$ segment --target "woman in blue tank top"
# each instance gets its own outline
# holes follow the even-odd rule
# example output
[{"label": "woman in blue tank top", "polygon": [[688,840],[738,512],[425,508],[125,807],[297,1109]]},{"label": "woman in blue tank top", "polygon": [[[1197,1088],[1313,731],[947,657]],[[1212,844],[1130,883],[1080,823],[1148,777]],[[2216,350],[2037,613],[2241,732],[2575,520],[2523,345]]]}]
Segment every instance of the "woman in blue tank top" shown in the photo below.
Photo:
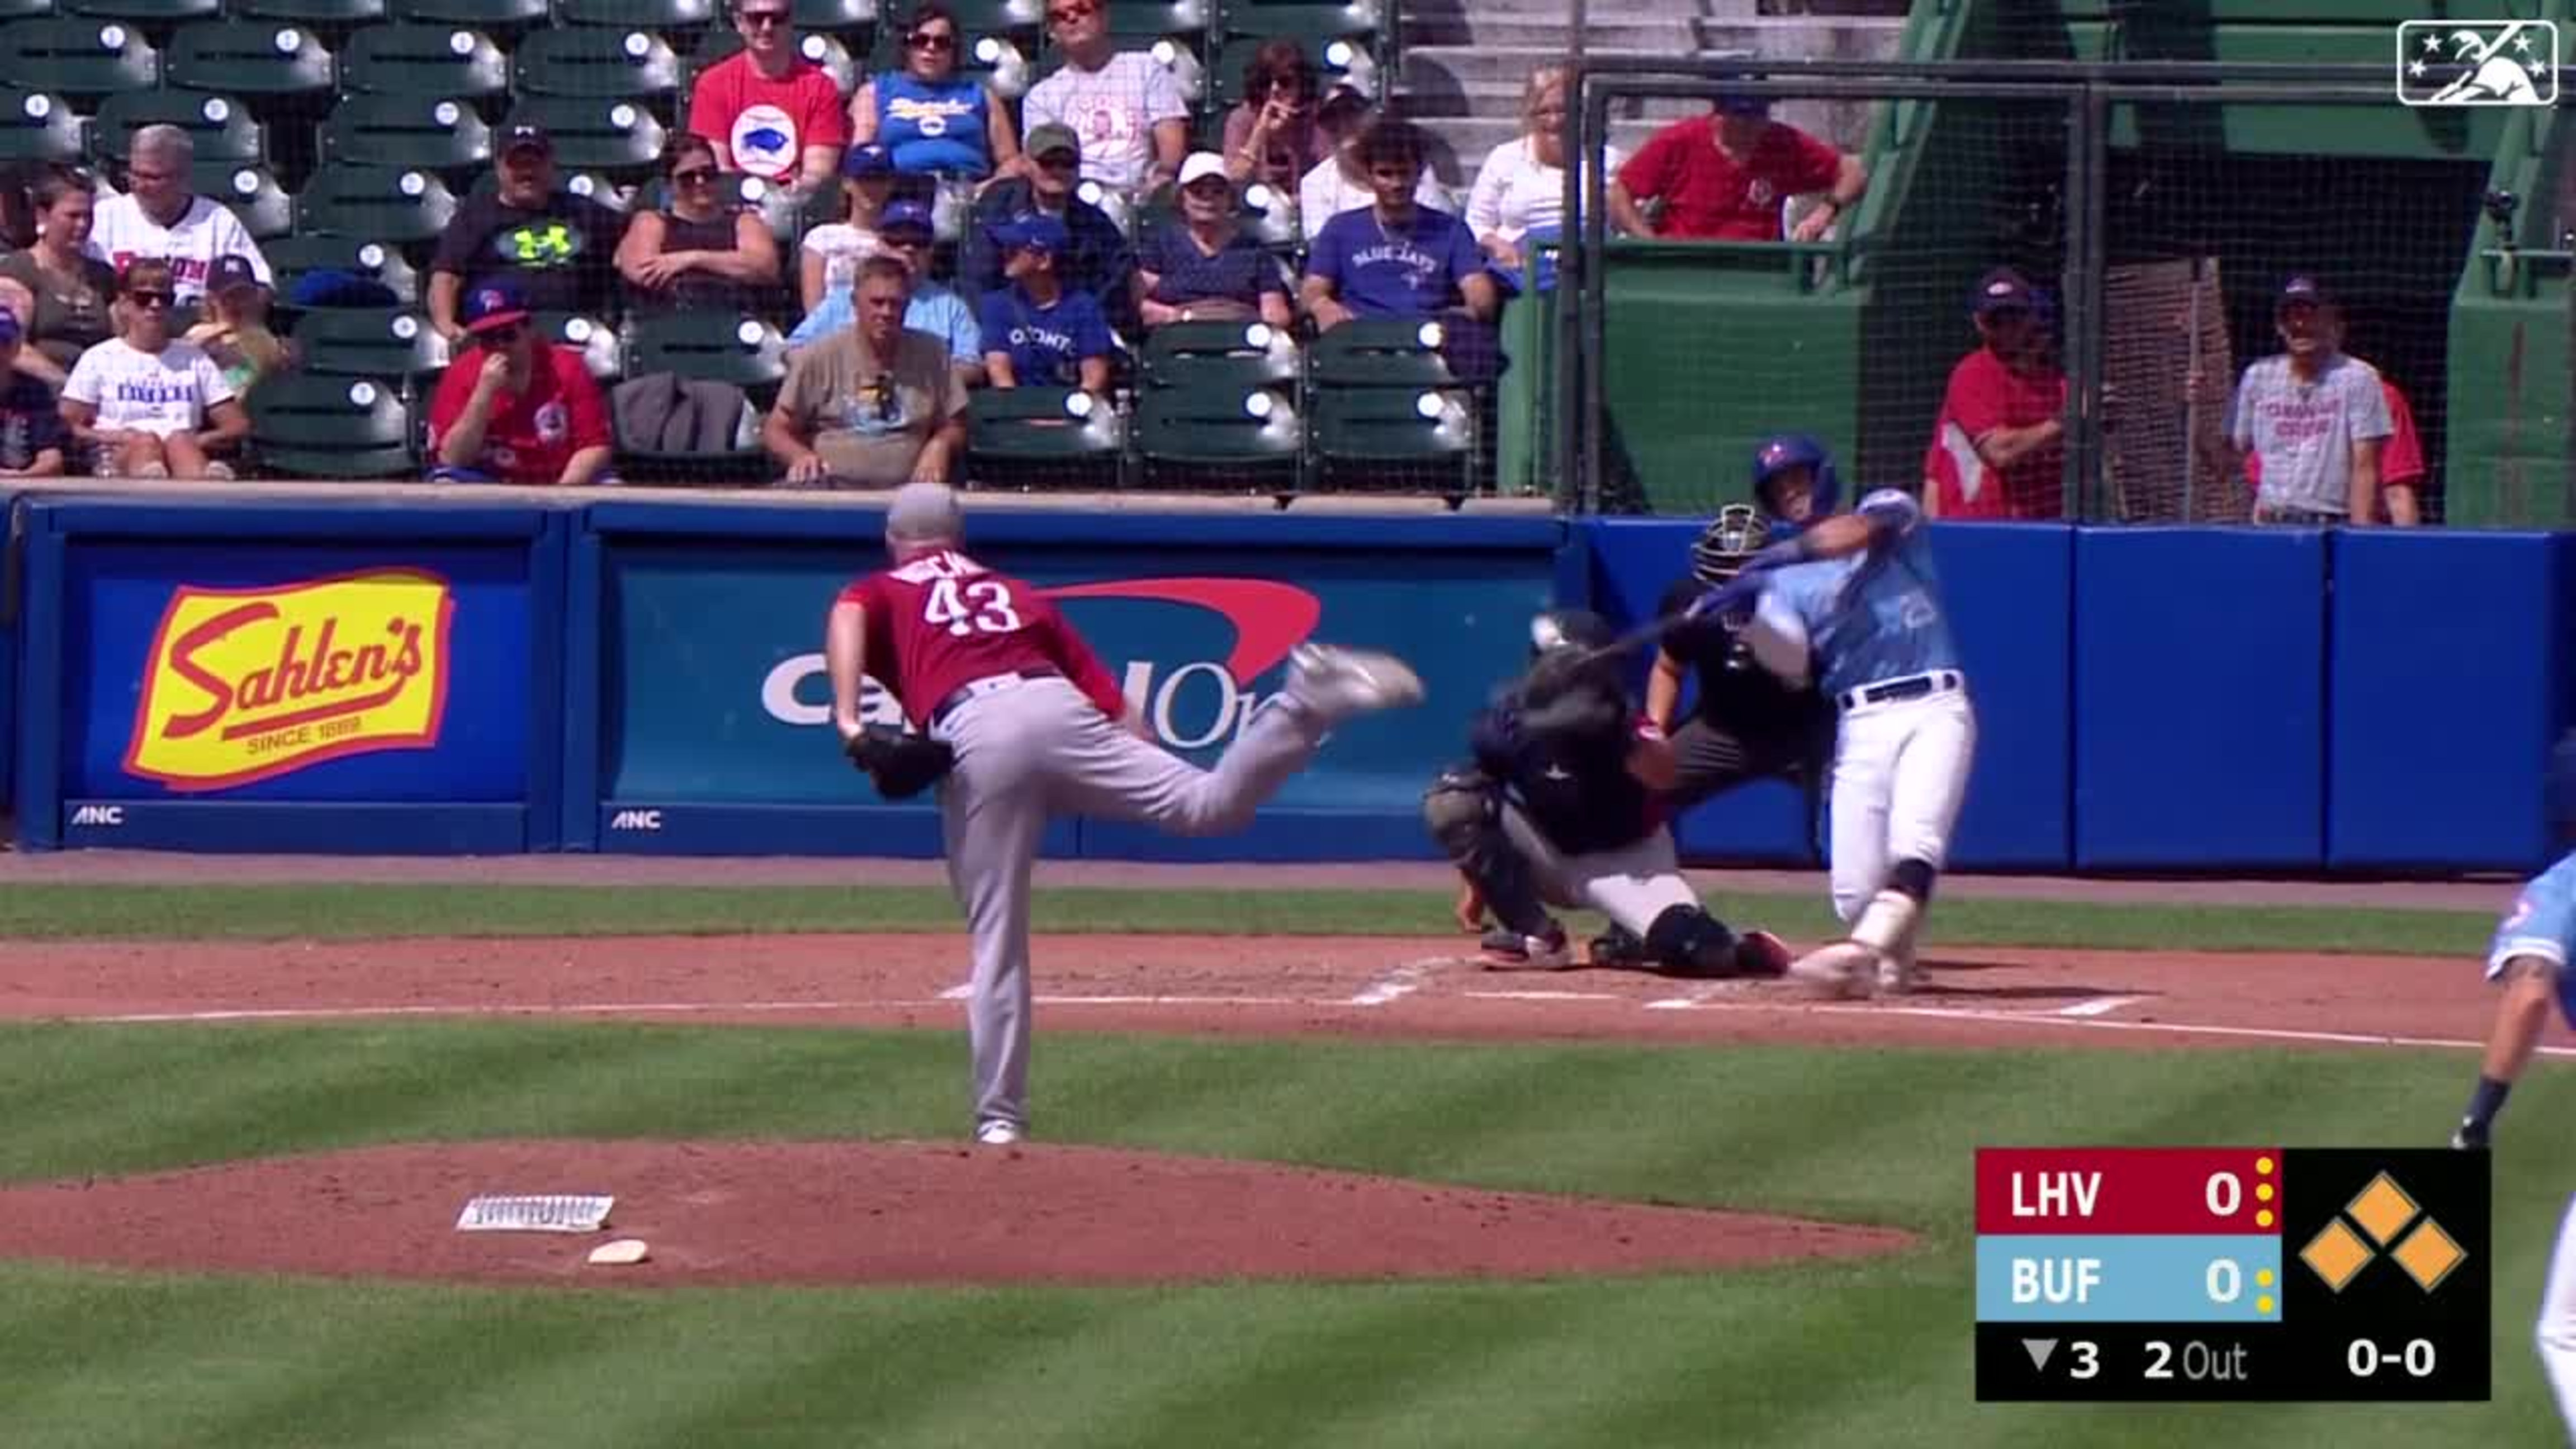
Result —
[{"label": "woman in blue tank top", "polygon": [[1017,157],[1019,148],[1007,107],[983,80],[956,73],[963,37],[951,12],[937,0],[927,0],[916,8],[904,39],[904,68],[879,73],[862,86],[851,101],[853,146],[874,142],[888,148],[900,173],[954,175],[982,179]]}]

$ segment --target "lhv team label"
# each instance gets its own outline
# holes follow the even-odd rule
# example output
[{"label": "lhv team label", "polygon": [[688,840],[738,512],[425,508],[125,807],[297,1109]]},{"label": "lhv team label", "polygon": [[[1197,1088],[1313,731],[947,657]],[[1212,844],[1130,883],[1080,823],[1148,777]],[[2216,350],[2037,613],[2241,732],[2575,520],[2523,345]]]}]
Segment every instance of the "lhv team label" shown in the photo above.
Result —
[{"label": "lhv team label", "polygon": [[2490,1379],[2487,1155],[2439,1149],[2193,1148],[1988,1148],[1976,1154],[1977,1387],[1980,1400],[2484,1400]]}]

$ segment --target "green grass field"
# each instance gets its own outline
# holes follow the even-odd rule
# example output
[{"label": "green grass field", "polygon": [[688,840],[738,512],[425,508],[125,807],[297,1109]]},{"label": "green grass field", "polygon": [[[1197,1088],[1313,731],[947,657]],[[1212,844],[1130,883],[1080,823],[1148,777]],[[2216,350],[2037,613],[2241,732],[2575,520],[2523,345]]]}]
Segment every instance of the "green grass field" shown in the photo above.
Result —
[{"label": "green grass field", "polygon": [[[1115,1289],[568,1291],[135,1274],[0,1264],[0,1446],[677,1445],[1743,1445],[2394,1446],[2564,1443],[2528,1341],[2547,1250],[2576,1168],[2555,1128],[2576,1104],[2565,1070],[2550,1062],[2517,1092],[2496,1160],[2496,1402],[2489,1407],[1979,1407],[1970,1386],[1971,1149],[1981,1143],[2424,1144],[2445,1134],[2473,1070],[2466,1054],[2392,1051],[2102,1052],[1219,1039],[1053,1033],[1040,1038],[1037,1098],[1045,1138],[1307,1163],[1465,1183],[1768,1210],[1907,1226],[1924,1241],[1904,1256],[1823,1268],[1528,1284],[1256,1285]],[[496,1022],[365,1023],[301,1027],[0,1025],[0,1180],[27,1181],[401,1140],[523,1136],[954,1137],[964,1056],[956,1033]],[[416,935],[470,918],[477,933],[948,928],[930,893],[505,891],[387,890],[16,890],[0,906],[0,933],[48,938]],[[1055,892],[1040,914],[1055,929],[1287,929],[1286,906],[1312,910],[1307,929],[1403,932],[1375,914],[1394,905],[1441,927],[1430,897],[1199,901]],[[1944,907],[1944,941],[2176,945],[2172,913],[1963,900]],[[2343,914],[2196,914],[2191,933],[2241,949],[2302,944],[2291,928],[2344,922],[2349,949],[2473,952],[2491,922],[2454,915],[2382,912],[2377,941]]]}]

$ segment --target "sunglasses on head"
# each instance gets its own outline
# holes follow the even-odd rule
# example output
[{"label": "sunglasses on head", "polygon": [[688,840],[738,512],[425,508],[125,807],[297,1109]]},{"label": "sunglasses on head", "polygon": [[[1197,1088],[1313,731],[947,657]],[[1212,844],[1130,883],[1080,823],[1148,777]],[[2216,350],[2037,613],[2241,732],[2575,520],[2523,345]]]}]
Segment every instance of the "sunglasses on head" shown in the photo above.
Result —
[{"label": "sunglasses on head", "polygon": [[917,33],[907,36],[907,43],[914,48],[933,50],[951,50],[956,47],[957,37],[953,34],[941,32],[937,33]]}]

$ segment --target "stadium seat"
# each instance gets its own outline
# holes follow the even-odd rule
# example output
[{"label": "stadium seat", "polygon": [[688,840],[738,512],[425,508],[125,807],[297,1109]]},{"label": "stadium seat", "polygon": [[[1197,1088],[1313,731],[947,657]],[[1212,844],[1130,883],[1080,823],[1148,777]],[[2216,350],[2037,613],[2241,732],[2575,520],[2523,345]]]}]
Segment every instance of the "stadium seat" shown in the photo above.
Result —
[{"label": "stadium seat", "polygon": [[315,26],[334,33],[346,33],[360,27],[384,23],[387,13],[385,0],[231,0],[229,13],[237,18]]},{"label": "stadium seat", "polygon": [[1469,491],[1476,440],[1475,402],[1463,390],[1420,390],[1390,387],[1320,388],[1311,393],[1314,483],[1324,489],[1387,487],[1458,494]]},{"label": "stadium seat", "polygon": [[465,28],[501,39],[511,38],[549,20],[549,0],[388,0],[389,11],[394,22]]},{"label": "stadium seat", "polygon": [[1114,486],[1123,451],[1124,427],[1114,405],[1089,393],[1052,387],[977,388],[969,394],[969,455],[974,465],[971,476],[984,483],[1040,482],[1093,487]]},{"label": "stadium seat", "polygon": [[293,200],[273,175],[257,163],[199,159],[191,167],[192,190],[231,209],[254,239],[263,241],[288,234],[293,224]]},{"label": "stadium seat", "polygon": [[1219,386],[1149,388],[1137,394],[1134,424],[1144,482],[1148,487],[1211,483],[1223,486],[1257,486],[1273,492],[1294,492],[1300,471],[1303,437],[1302,423],[1289,394],[1278,390]]},{"label": "stadium seat", "polygon": [[428,96],[480,102],[505,95],[509,87],[509,61],[491,38],[481,33],[449,24],[394,24],[365,27],[352,34],[340,59],[342,86],[349,93]]},{"label": "stadium seat", "polygon": [[58,13],[53,0],[0,0],[0,23],[22,20],[53,17]]},{"label": "stadium seat", "polygon": [[246,103],[227,96],[153,89],[121,91],[103,98],[88,125],[88,153],[96,163],[122,162],[127,154],[133,132],[149,124],[177,125],[191,134],[196,160],[255,164],[266,160],[265,128],[255,119]]},{"label": "stadium seat", "polygon": [[546,127],[552,138],[558,165],[565,170],[594,170],[618,179],[639,179],[657,169],[667,137],[665,126],[638,101],[597,98],[525,96],[517,101],[505,119],[505,126],[529,121]]},{"label": "stadium seat", "polygon": [[[844,99],[853,94],[862,80],[859,61],[841,38],[829,34],[811,33],[801,36],[797,45],[801,56],[822,68],[831,77]],[[709,28],[689,61],[684,89],[693,90],[696,76],[743,49],[740,33],[728,25]]]},{"label": "stadium seat", "polygon": [[44,91],[80,102],[124,91],[150,88],[160,84],[161,58],[135,28],[112,22],[60,18],[16,21],[0,26],[0,84]]},{"label": "stadium seat", "polygon": [[263,244],[263,250],[275,273],[278,296],[290,297],[298,280],[308,273],[329,270],[341,271],[378,280],[394,293],[401,306],[415,305],[421,298],[418,275],[396,246],[372,240],[299,231]]},{"label": "stadium seat", "polygon": [[245,399],[251,423],[251,445],[258,469],[267,473],[316,478],[383,478],[409,476],[419,471],[411,446],[411,421],[402,399],[402,383],[391,379],[290,371],[261,380]]},{"label": "stadium seat", "polygon": [[1293,334],[1258,323],[1217,321],[1170,323],[1147,331],[1141,359],[1142,378],[1148,387],[1251,388],[1294,388],[1300,376],[1301,359]]},{"label": "stadium seat", "polygon": [[1243,35],[1293,37],[1375,35],[1388,31],[1390,6],[1386,0],[1223,0],[1219,26],[1227,37]]},{"label": "stadium seat", "polygon": [[84,159],[81,122],[66,99],[39,91],[0,88],[0,161],[13,162],[35,161],[76,162]]},{"label": "stadium seat", "polygon": [[1209,28],[1211,6],[1204,0],[1120,0],[1109,8],[1109,33],[1125,42],[1148,42],[1165,36],[1197,36]]},{"label": "stadium seat", "polygon": [[492,160],[492,140],[489,127],[467,102],[410,95],[353,95],[340,101],[322,131],[322,159],[326,162],[349,162],[436,171],[452,180]]},{"label": "stadium seat", "polygon": [[[882,14],[878,0],[793,0],[791,11],[794,24],[800,31],[823,33],[844,37],[858,36],[863,38],[878,26]],[[888,0],[885,10],[908,9],[901,0]]]},{"label": "stadium seat", "polygon": [[318,169],[296,199],[298,231],[402,247],[432,242],[446,230],[458,207],[457,197],[432,173],[414,168],[331,163]]},{"label": "stadium seat", "polygon": [[615,330],[599,319],[570,313],[539,312],[532,315],[531,323],[541,337],[555,344],[574,348],[582,353],[586,369],[594,379],[607,383],[616,381],[622,364],[621,348]]},{"label": "stadium seat", "polygon": [[1443,335],[1439,323],[1424,319],[1353,319],[1320,334],[1308,350],[1310,383],[1317,388],[1360,387],[1442,388],[1459,385],[1439,350]]},{"label": "stadium seat", "polygon": [[520,95],[567,97],[625,98],[661,103],[681,90],[681,62],[666,41],[646,31],[569,27],[534,32],[521,43],[513,56],[514,86]]},{"label": "stadium seat", "polygon": [[681,312],[635,319],[630,325],[623,374],[630,378],[661,372],[728,383],[752,393],[774,388],[785,377],[785,339],[777,329],[758,319],[703,312]]},{"label": "stadium seat", "polygon": [[1327,89],[1347,83],[1366,96],[1376,98],[1385,79],[1377,51],[1366,33],[1354,35],[1293,33],[1282,35],[1254,33],[1231,36],[1215,48],[1208,75],[1204,103],[1222,112],[1244,101],[1244,71],[1260,46],[1272,38],[1294,39],[1315,66],[1320,84]]},{"label": "stadium seat", "polygon": [[163,66],[166,82],[176,88],[252,98],[277,97],[326,97],[334,89],[334,62],[313,31],[304,27],[263,22],[200,22],[180,28],[173,37]]},{"label": "stadium seat", "polygon": [[694,30],[717,22],[728,7],[720,0],[557,0],[556,17],[560,23],[577,26],[637,28],[662,32]]},{"label": "stadium seat", "polygon": [[[961,35],[980,36],[1024,32],[1032,36],[1044,26],[1045,0],[957,0],[949,6]],[[889,36],[907,28],[913,7],[904,0],[888,0],[884,30]]]},{"label": "stadium seat", "polygon": [[57,13],[66,16],[118,21],[147,26],[169,26],[188,21],[216,18],[223,13],[222,0],[56,0]]},{"label": "stadium seat", "polygon": [[291,334],[303,370],[323,375],[411,379],[437,374],[451,359],[450,345],[431,325],[426,315],[415,309],[313,309],[300,315]]}]

